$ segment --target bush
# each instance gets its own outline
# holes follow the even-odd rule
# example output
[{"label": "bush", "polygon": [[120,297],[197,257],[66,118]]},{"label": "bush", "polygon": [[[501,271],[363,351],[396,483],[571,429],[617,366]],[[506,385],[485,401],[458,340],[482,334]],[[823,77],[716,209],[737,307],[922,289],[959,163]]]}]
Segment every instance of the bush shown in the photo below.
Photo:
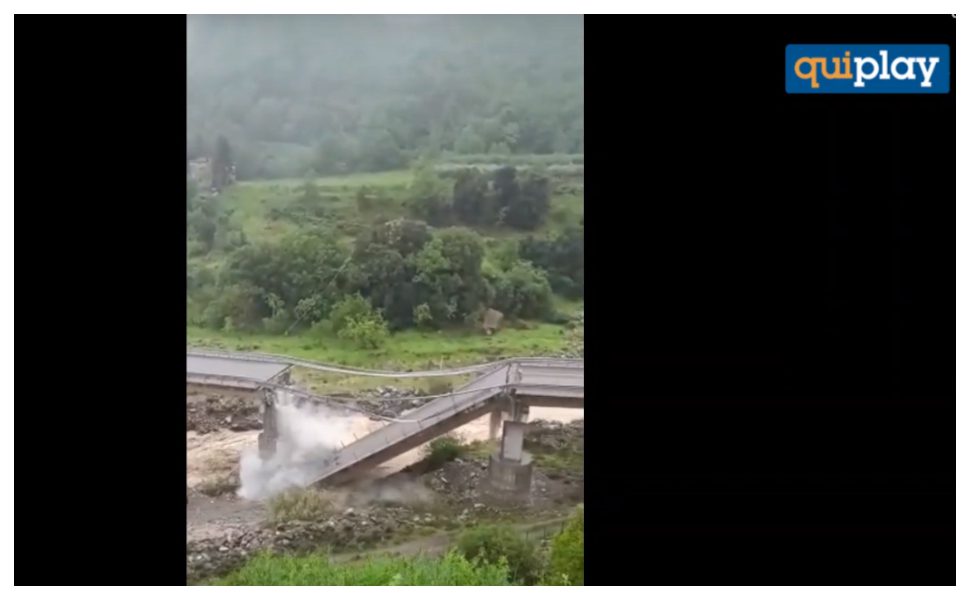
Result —
[{"label": "bush", "polygon": [[423,303],[414,307],[413,312],[413,319],[416,325],[420,327],[432,325],[434,320],[430,307],[427,303]]},{"label": "bush", "polygon": [[564,530],[553,539],[551,549],[549,571],[547,577],[549,585],[584,585],[584,509],[581,504],[568,522]]},{"label": "bush", "polygon": [[271,499],[268,504],[272,522],[277,523],[292,521],[319,521],[329,517],[333,513],[334,507],[332,501],[320,492],[312,489],[293,489],[285,492]]},{"label": "bush", "polygon": [[438,558],[425,557],[399,558],[385,557],[372,559],[362,563],[339,565],[331,564],[327,556],[316,554],[302,557],[264,554],[256,555],[239,570],[215,582],[219,585],[290,586],[295,585],[320,586],[341,586],[364,585],[380,586],[395,585],[426,586],[502,586],[511,584],[507,565],[501,562],[494,564],[470,560],[455,552],[451,552],[445,556]]},{"label": "bush", "polygon": [[507,271],[493,275],[490,282],[494,291],[494,307],[510,317],[531,318],[539,318],[548,316],[552,309],[552,290],[544,273],[534,267],[530,263],[519,261]]},{"label": "bush", "polygon": [[541,561],[536,546],[520,534],[508,526],[486,525],[467,530],[458,538],[457,549],[466,559],[479,558],[489,564],[498,564],[503,560],[507,562],[511,580],[529,585],[536,583],[541,573]]},{"label": "bush", "polygon": [[350,318],[339,332],[338,338],[350,340],[363,349],[378,349],[384,342],[389,334],[386,323],[379,314],[370,315]]},{"label": "bush", "polygon": [[463,450],[461,440],[454,436],[445,436],[433,440],[429,445],[426,451],[426,456],[430,469],[435,469],[440,467],[444,464],[457,458],[461,455]]},{"label": "bush", "polygon": [[336,303],[330,313],[330,323],[334,333],[339,334],[344,329],[351,319],[372,316],[374,313],[369,301],[358,293],[346,296],[343,299]]}]

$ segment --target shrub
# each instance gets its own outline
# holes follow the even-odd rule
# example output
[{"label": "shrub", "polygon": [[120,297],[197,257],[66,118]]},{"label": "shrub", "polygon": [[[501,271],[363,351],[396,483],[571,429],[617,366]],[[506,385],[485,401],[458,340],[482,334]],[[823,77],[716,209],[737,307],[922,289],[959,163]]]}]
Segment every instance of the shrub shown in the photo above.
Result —
[{"label": "shrub", "polygon": [[461,440],[454,436],[443,436],[432,441],[429,445],[426,451],[426,456],[430,468],[434,469],[438,468],[444,464],[457,458],[461,455],[463,450]]},{"label": "shrub", "polygon": [[333,330],[342,339],[350,340],[361,348],[374,349],[379,348],[388,336],[388,330],[387,325],[380,312],[374,310],[368,301],[359,294],[348,295],[335,305],[330,314],[330,323]]},{"label": "shrub", "polygon": [[486,525],[467,530],[458,538],[457,549],[467,559],[479,558],[490,564],[498,564],[503,560],[507,562],[511,580],[529,585],[536,582],[541,574],[541,561],[535,545],[510,527],[497,525]]},{"label": "shrub", "polygon": [[508,270],[497,274],[492,275],[491,284],[494,290],[494,307],[511,317],[532,318],[547,316],[552,310],[552,291],[544,273],[528,263],[520,261]]},{"label": "shrub", "polygon": [[379,314],[349,318],[339,332],[338,337],[352,341],[361,348],[370,349],[375,349],[380,347],[389,335],[386,323]]},{"label": "shrub", "polygon": [[547,577],[549,585],[584,585],[584,508],[580,504],[575,514],[571,517],[563,531],[553,539],[551,548],[549,572]]},{"label": "shrub", "polygon": [[502,586],[510,584],[507,564],[501,562],[494,564],[470,560],[453,551],[443,557],[437,558],[419,556],[410,558],[390,557],[375,558],[362,563],[333,565],[325,555],[317,554],[299,557],[295,556],[273,555],[263,553],[255,556],[239,570],[215,582],[218,585],[290,586],[294,585],[335,586],[369,585],[374,586],[400,585],[419,586]]},{"label": "shrub", "polygon": [[330,321],[333,332],[339,334],[342,329],[346,326],[350,319],[368,316],[372,315],[374,312],[369,302],[358,293],[346,296],[343,299],[336,303],[330,313]]},{"label": "shrub", "polygon": [[420,327],[432,325],[434,320],[430,307],[427,302],[422,304],[416,305],[413,310],[413,319],[416,325]]},{"label": "shrub", "polygon": [[311,489],[293,489],[285,492],[271,499],[268,503],[272,522],[277,523],[292,521],[318,521],[330,516],[334,509],[332,501],[319,491]]}]

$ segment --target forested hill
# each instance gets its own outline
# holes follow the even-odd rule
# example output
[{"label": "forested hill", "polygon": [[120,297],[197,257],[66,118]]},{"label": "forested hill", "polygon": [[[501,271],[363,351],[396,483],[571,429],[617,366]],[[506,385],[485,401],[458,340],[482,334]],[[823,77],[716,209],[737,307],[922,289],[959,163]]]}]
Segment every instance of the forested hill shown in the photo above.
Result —
[{"label": "forested hill", "polygon": [[220,134],[230,141],[239,179],[302,177],[311,169],[320,175],[402,168],[418,157],[479,154],[574,154],[583,153],[583,21],[581,16],[209,16],[188,18],[188,158],[209,154]]}]

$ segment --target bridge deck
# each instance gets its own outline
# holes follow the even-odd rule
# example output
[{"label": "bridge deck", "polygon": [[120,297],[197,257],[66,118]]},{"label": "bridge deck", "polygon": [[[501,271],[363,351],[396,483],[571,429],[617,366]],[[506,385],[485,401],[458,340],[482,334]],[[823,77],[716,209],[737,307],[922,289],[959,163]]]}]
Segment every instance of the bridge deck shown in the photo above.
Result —
[{"label": "bridge deck", "polygon": [[221,358],[187,355],[186,369],[188,374],[213,377],[223,377],[230,378],[235,377],[268,381],[278,376],[290,368],[289,364],[281,362],[245,361]]},{"label": "bridge deck", "polygon": [[[582,360],[536,359],[525,358],[481,366],[485,371],[483,375],[452,393],[433,400],[334,453],[311,482],[336,480],[350,472],[375,466],[495,409],[508,409],[505,399],[509,392],[514,392],[516,399],[526,405],[582,408],[584,401],[584,369]],[[292,366],[292,362],[281,359],[278,363],[262,357],[202,356],[189,354],[186,361],[190,380],[229,380],[237,378],[254,387],[259,387],[259,381],[269,382]],[[319,369],[341,371],[348,369],[327,365],[315,365]],[[468,372],[477,367],[461,368]],[[452,372],[444,369],[439,374]]]},{"label": "bridge deck", "polygon": [[536,405],[578,408],[583,407],[584,381],[582,362],[573,361],[542,364],[515,363],[496,368],[450,395],[439,398],[401,417],[402,422],[395,422],[373,432],[338,451],[314,480],[320,482],[334,478],[353,469],[369,468],[395,457],[423,443],[458,427],[496,408],[504,408],[499,401],[507,391],[514,390],[518,401],[528,405],[533,397]]}]

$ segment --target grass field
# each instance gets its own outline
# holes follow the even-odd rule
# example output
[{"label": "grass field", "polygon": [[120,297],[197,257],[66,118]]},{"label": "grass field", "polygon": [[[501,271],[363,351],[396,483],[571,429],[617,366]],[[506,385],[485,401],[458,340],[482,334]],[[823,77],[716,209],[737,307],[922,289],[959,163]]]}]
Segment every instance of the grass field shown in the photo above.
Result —
[{"label": "grass field", "polygon": [[[224,207],[233,211],[232,222],[242,228],[248,238],[254,240],[271,239],[304,226],[312,226],[315,221],[334,226],[338,233],[349,239],[369,224],[408,215],[404,201],[412,175],[410,171],[391,171],[380,173],[367,173],[317,178],[313,180],[321,196],[317,214],[297,220],[285,218],[284,213],[298,203],[306,180],[292,179],[241,182],[227,190],[220,201]],[[578,223],[583,215],[583,192],[581,183],[572,182],[555,187],[551,200],[550,212],[545,224],[535,234],[543,234],[559,230],[572,223]],[[523,237],[525,233],[509,229],[490,228],[477,230],[484,236],[501,239]],[[362,209],[358,204],[358,192],[370,197],[370,206]]]},{"label": "grass field", "polygon": [[187,327],[187,341],[189,346],[281,354],[350,366],[393,369],[421,369],[434,367],[473,364],[515,356],[553,356],[563,352],[566,342],[564,326],[549,324],[529,324],[527,329],[504,329],[491,336],[487,336],[476,330],[430,331],[408,330],[392,334],[383,347],[377,350],[363,350],[333,335],[315,335],[310,330],[289,336],[218,331],[192,327]]}]

